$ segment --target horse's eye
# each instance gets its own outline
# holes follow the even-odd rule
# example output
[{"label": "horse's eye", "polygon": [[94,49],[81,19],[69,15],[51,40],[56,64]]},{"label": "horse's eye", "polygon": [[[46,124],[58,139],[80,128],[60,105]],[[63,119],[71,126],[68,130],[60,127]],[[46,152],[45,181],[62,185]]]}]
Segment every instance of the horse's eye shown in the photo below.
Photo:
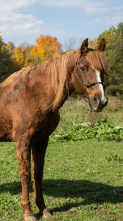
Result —
[{"label": "horse's eye", "polygon": [[82,72],[85,72],[86,71],[86,67],[84,66],[80,68]]}]

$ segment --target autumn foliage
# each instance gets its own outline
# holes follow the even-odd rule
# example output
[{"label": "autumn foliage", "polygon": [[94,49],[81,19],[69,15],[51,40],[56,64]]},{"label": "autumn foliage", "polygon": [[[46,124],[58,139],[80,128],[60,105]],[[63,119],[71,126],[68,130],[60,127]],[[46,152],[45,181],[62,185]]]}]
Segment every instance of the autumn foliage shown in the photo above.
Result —
[{"label": "autumn foliage", "polygon": [[19,67],[19,68],[26,67],[30,65],[35,64],[34,58],[31,54],[31,50],[33,46],[32,46],[28,44],[24,43],[22,44],[18,47],[14,49],[13,57],[17,63]]},{"label": "autumn foliage", "polygon": [[22,67],[26,67],[30,65],[37,65],[42,62],[54,56],[56,56],[61,53],[61,45],[58,41],[56,37],[53,37],[49,35],[43,36],[42,34],[36,41],[36,45],[31,45],[27,43],[23,43],[21,44],[17,47],[14,46],[13,42],[8,42],[8,44],[4,43],[2,38],[0,35],[0,82],[2,81],[11,74],[16,71],[22,68]]},{"label": "autumn foliage", "polygon": [[36,41],[37,45],[31,45],[24,43],[22,44],[18,47],[14,48],[13,53],[13,55],[12,55],[14,59],[18,65],[19,68],[25,67],[31,65],[36,65],[48,59],[53,57],[54,56],[58,55],[61,51],[61,45],[57,40],[57,38],[53,37],[52,37],[48,35],[45,36],[41,35]]},{"label": "autumn foliage", "polygon": [[37,45],[36,45],[32,48],[31,53],[34,56],[39,56],[41,61],[41,62],[59,54],[61,50],[61,44],[58,42],[56,37],[51,37],[50,35],[46,35],[46,36],[41,35],[40,38],[39,37],[36,41]]}]

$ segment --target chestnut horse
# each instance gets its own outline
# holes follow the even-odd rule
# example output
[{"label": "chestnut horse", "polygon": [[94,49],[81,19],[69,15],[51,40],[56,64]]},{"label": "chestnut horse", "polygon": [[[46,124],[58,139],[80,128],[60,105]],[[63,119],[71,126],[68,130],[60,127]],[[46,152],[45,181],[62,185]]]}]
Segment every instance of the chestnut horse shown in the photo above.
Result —
[{"label": "chestnut horse", "polygon": [[33,162],[34,190],[34,199],[41,215],[46,218],[52,216],[45,205],[43,197],[42,186],[44,159],[49,137],[56,128],[60,120],[59,109],[67,99],[70,94],[75,91],[83,95],[94,111],[101,111],[107,104],[108,100],[105,95],[103,86],[105,69],[106,69],[107,65],[103,56],[103,52],[105,48],[105,41],[103,38],[96,49],[90,48],[88,46],[88,39],[85,39],[79,49],[67,53],[58,57],[48,60],[37,66],[31,66],[24,68],[8,77],[4,82],[0,84],[0,141],[15,141],[17,144],[17,156],[20,178],[22,185],[22,192],[21,207],[24,212],[24,220],[37,220],[31,210],[29,198],[29,185],[31,177],[30,168],[30,162],[31,152],[32,150]]}]

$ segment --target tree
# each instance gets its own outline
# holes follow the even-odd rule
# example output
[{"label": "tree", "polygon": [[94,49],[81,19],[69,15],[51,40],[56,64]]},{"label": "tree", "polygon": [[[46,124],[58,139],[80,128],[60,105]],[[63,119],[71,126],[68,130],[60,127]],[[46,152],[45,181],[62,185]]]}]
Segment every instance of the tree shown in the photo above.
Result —
[{"label": "tree", "polygon": [[24,42],[24,43],[21,44],[21,45],[14,49],[14,52],[13,57],[17,63],[20,69],[21,68],[25,66],[26,67],[30,65],[33,65],[35,63],[34,60],[33,56],[31,55],[31,51],[33,46]]},{"label": "tree", "polygon": [[66,50],[67,51],[75,49],[76,41],[76,39],[74,38],[70,38],[69,40],[65,41],[64,46],[64,47]]},{"label": "tree", "polygon": [[113,27],[109,28],[109,30],[107,30],[100,34],[97,41],[97,46],[103,37],[106,41],[107,46],[108,44],[110,41],[110,40],[113,36],[113,34],[114,36],[116,31],[115,27],[111,26]]},{"label": "tree", "polygon": [[11,52],[12,55],[14,52],[15,47],[14,43],[10,41],[10,42],[7,43],[9,44],[6,44],[7,49]]},{"label": "tree", "polygon": [[8,50],[7,46],[3,41],[2,37],[0,35],[0,82],[2,81],[12,73],[16,70],[15,64],[13,58],[12,60],[12,55],[10,51]]},{"label": "tree", "polygon": [[113,95],[118,95],[118,94],[122,96],[123,94],[123,23],[120,23],[116,29],[113,27],[112,27],[107,31],[104,32],[100,35],[99,36],[98,41],[100,41],[100,38],[104,37],[106,40],[107,44],[105,53],[105,57],[110,67],[110,68],[108,71],[109,77],[107,78],[108,92]]},{"label": "tree", "polygon": [[31,53],[34,57],[40,58],[40,62],[44,62],[43,61],[53,57],[54,56],[58,55],[61,51],[61,45],[58,41],[56,37],[51,37],[50,35],[46,35],[46,36],[41,35],[36,41],[37,45],[36,45],[32,48]]}]

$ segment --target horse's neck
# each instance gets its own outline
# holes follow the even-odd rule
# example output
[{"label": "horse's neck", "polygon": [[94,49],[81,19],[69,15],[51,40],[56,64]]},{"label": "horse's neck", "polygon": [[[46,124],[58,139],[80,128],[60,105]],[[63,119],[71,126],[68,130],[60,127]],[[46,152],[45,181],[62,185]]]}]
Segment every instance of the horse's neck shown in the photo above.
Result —
[{"label": "horse's neck", "polygon": [[[71,94],[72,93],[73,93],[75,89],[74,86],[74,70],[76,59],[78,52],[77,50],[70,58],[69,62],[67,64],[67,77],[68,81],[65,82],[66,84],[61,92],[61,95],[59,100],[53,105],[53,109],[56,110],[54,109],[59,109],[61,107]],[[56,97],[56,94],[55,95]]]},{"label": "horse's neck", "polygon": [[[74,91],[74,88],[70,81],[68,83],[68,87],[69,87],[67,90],[65,86],[64,89],[65,90],[63,90],[60,98],[57,103],[53,104],[53,111],[60,109],[61,106],[62,108],[62,106],[68,98]],[[55,95],[56,97],[56,94]]]},{"label": "horse's neck", "polygon": [[[40,78],[40,83],[42,86],[40,87],[41,93],[43,90],[46,95],[47,98],[48,94],[49,94],[48,100],[49,99],[51,103],[49,104],[52,106],[52,110],[54,111],[59,109],[64,103],[68,98],[70,94],[74,91],[74,89],[73,85],[71,81],[71,77],[70,73],[72,69],[71,66],[76,62],[72,59],[76,60],[75,57],[75,53],[74,56],[71,57],[70,63],[67,64],[67,70],[68,68],[67,77],[65,81],[64,82],[65,84],[60,87],[62,85],[57,84],[57,80],[60,81],[57,78],[56,74],[54,75],[53,71],[51,73],[50,71],[50,67],[48,62],[42,64],[40,67],[41,68],[40,71],[38,72],[37,70],[36,74],[37,72],[37,76],[39,72],[41,73]],[[58,75],[58,78],[60,77],[60,72]],[[57,66],[57,63],[56,64]],[[39,77],[38,78],[39,80]]]}]

